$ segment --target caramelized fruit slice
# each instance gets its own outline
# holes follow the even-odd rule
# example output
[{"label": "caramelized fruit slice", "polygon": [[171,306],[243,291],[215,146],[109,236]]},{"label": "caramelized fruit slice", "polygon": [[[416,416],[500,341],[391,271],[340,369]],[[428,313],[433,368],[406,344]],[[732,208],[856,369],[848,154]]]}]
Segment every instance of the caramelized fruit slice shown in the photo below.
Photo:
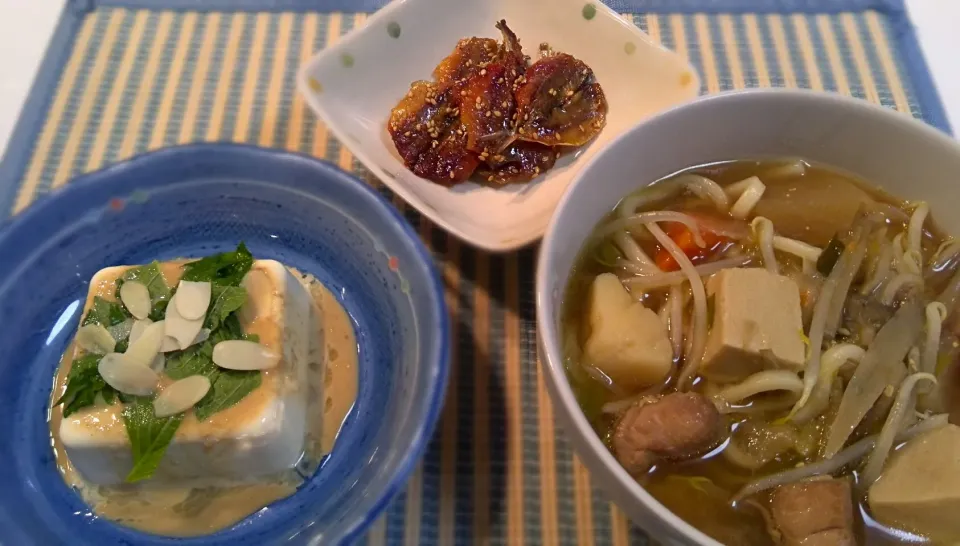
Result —
[{"label": "caramelized fruit slice", "polygon": [[503,20],[496,23],[504,38],[499,53],[494,61],[484,65],[480,70],[468,78],[461,92],[463,120],[468,134],[467,146],[470,150],[481,154],[481,160],[504,149],[514,140],[515,116],[515,100],[513,94],[524,71],[526,62],[519,41]]},{"label": "caramelized fruit slice", "polygon": [[519,125],[518,139],[552,145],[581,146],[597,135],[605,125],[607,109],[606,99],[590,68],[583,62],[567,54],[560,53],[544,57],[528,68],[525,74],[525,80],[516,91],[517,108]]},{"label": "caramelized fruit slice", "polygon": [[468,179],[479,163],[478,157],[466,149],[467,134],[459,115],[459,109],[451,99],[456,91],[449,89],[439,93],[435,84],[421,81],[414,83],[408,93],[392,111],[388,126],[389,133],[405,165],[418,176],[443,184],[453,184]]},{"label": "caramelized fruit slice", "polygon": [[463,121],[467,131],[467,148],[481,154],[482,158],[498,153],[514,140],[514,125],[515,103],[513,96],[513,84],[518,75],[516,70],[506,68],[503,63],[495,63],[488,66],[477,75],[469,79],[463,91],[463,99],[461,108]]},{"label": "caramelized fruit slice", "polygon": [[464,80],[477,72],[496,58],[500,50],[500,46],[496,39],[472,37],[460,40],[452,53],[442,60],[434,70],[433,75],[439,87],[445,87],[453,85],[460,85]]},{"label": "caramelized fruit slice", "polygon": [[485,183],[496,185],[504,185],[509,183],[526,182],[552,168],[560,154],[556,149],[540,144],[528,142],[515,142],[499,154],[492,155],[485,164],[478,168],[477,173]]}]

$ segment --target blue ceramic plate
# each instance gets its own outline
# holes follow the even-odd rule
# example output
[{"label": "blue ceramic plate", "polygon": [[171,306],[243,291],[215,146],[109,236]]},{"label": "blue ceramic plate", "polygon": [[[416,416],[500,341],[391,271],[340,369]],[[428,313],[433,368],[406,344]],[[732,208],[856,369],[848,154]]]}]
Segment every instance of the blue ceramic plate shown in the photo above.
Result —
[{"label": "blue ceramic plate", "polygon": [[[201,145],[161,150],[83,177],[26,211],[0,233],[0,514],[0,544],[202,544],[207,545],[336,544],[358,536],[403,486],[435,426],[445,390],[449,364],[448,326],[441,285],[430,256],[409,225],[372,188],[332,166],[304,156],[233,145]],[[49,395],[59,358],[75,331],[90,277],[105,266],[201,255],[231,249],[242,239],[257,258],[274,259],[315,275],[337,295],[354,320],[360,347],[358,400],[333,451],[316,474],[291,497],[275,503],[226,530],[198,539],[172,539],[141,533],[93,516],[78,494],[63,482],[52,457],[47,421]]]}]

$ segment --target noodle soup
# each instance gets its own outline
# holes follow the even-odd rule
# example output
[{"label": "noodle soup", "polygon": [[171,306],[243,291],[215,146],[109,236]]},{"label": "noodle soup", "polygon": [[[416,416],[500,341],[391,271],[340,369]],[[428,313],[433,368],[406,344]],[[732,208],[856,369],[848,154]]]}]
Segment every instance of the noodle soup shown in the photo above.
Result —
[{"label": "noodle soup", "polygon": [[906,203],[843,173],[799,160],[726,162],[686,170],[626,196],[596,228],[582,251],[565,296],[562,323],[567,373],[585,415],[621,465],[666,507],[713,538],[727,545],[937,543],[960,541],[952,510],[960,501],[960,460],[960,428],[948,422],[957,348],[960,244],[937,231],[926,203]]}]

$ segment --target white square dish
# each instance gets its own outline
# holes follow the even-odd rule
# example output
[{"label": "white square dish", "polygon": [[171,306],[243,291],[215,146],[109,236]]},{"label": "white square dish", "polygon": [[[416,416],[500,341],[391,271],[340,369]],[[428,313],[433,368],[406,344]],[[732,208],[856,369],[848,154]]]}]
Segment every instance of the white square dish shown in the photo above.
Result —
[{"label": "white square dish", "polygon": [[[566,0],[395,0],[331,47],[320,52],[299,70],[298,87],[310,106],[334,133],[384,184],[440,226],[464,240],[487,250],[501,252],[518,248],[541,238],[560,197],[580,166],[616,136],[643,119],[698,96],[701,81],[692,67],[680,56],[659,46],[640,30],[598,1]],[[554,168],[527,184],[513,184],[497,189],[469,182],[447,188],[416,176],[404,166],[385,127],[392,108],[406,94],[412,81],[430,79],[433,69],[463,37],[500,37],[494,23],[503,18],[520,39],[526,54],[534,58],[541,42],[577,57],[592,68],[609,104],[606,127],[594,140],[573,153],[563,156]]]}]

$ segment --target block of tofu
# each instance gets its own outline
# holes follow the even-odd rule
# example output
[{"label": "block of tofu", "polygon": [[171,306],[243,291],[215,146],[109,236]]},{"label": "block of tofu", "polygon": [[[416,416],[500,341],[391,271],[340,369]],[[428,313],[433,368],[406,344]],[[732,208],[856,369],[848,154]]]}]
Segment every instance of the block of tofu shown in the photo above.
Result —
[{"label": "block of tofu", "polygon": [[[314,363],[310,359],[322,359],[323,351],[313,351],[312,347],[323,346],[321,317],[312,298],[302,284],[280,262],[258,259],[242,283],[249,297],[238,314],[245,333],[258,335],[260,343],[283,356],[276,367],[262,372],[262,384],[238,403],[199,422],[189,410],[149,484],[189,484],[198,486],[249,481],[293,467],[302,455],[307,427],[307,373],[323,373],[323,362]],[[75,413],[62,420],[59,431],[60,437],[74,467],[89,483],[101,485],[120,485],[132,467],[130,446],[121,416],[122,405],[96,406]],[[112,299],[114,281],[128,268],[114,267],[99,271],[92,280],[88,308],[95,294]],[[182,264],[164,263],[162,270],[168,286],[176,286],[182,270]],[[171,381],[164,376],[163,383]]]},{"label": "block of tofu", "polygon": [[666,329],[656,313],[644,307],[642,303],[634,301],[615,275],[607,273],[596,277],[590,289],[587,321],[590,327],[590,335],[584,345],[584,356],[586,361],[603,372],[619,386],[630,389],[653,385],[663,380],[670,371],[672,363],[672,350]]},{"label": "block of tofu", "polygon": [[912,531],[927,537],[935,544],[960,544],[960,524],[957,517],[960,512],[960,427],[951,424],[926,433],[914,439],[892,456],[881,476],[869,489],[868,502],[873,516],[883,524]]},{"label": "block of tofu", "polygon": [[726,382],[738,381],[764,369],[772,368],[801,371],[805,362],[800,296],[797,284],[791,278],[771,273],[761,268],[736,268],[723,270],[710,277],[706,286],[708,297],[712,300],[713,320],[700,370],[702,375],[715,380]]}]

